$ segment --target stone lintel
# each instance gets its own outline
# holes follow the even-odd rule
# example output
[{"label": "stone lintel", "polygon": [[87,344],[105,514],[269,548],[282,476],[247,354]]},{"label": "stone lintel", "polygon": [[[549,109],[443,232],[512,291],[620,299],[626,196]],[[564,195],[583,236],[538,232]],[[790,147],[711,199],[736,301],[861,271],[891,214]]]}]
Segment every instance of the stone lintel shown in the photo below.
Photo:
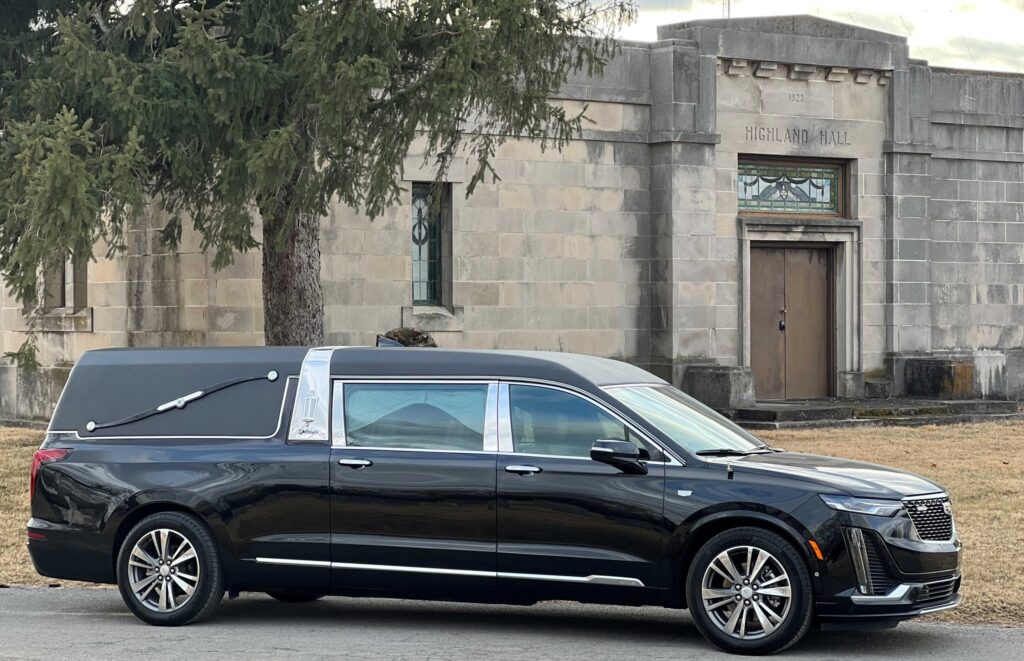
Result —
[{"label": "stone lintel", "polygon": [[694,132],[684,131],[653,131],[650,133],[649,144],[653,145],[676,142],[683,143],[718,144],[721,142],[721,135],[717,133]]}]

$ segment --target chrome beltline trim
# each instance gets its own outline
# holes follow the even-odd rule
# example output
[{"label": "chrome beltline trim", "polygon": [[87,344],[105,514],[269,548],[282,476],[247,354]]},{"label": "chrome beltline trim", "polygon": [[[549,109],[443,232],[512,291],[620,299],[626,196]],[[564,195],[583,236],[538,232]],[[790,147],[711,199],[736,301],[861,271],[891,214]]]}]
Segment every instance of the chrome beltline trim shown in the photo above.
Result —
[{"label": "chrome beltline trim", "polygon": [[281,558],[256,557],[255,561],[260,564],[270,564],[290,566],[318,567],[338,569],[380,571],[442,575],[465,576],[488,578],[499,578],[523,580],[534,580],[583,584],[607,585],[629,587],[646,587],[640,579],[628,577],[601,575],[575,576],[457,569],[376,564],[335,562]]}]

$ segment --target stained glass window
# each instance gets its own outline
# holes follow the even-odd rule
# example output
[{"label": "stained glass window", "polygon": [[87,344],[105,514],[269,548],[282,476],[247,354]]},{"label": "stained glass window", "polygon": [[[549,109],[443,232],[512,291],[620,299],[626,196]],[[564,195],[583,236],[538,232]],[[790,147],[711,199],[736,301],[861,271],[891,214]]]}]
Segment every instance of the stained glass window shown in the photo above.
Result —
[{"label": "stained glass window", "polygon": [[432,183],[415,182],[412,186],[412,280],[414,305],[442,305],[442,244],[442,235],[445,213],[444,204],[449,196],[443,195],[442,204],[433,205],[431,193]]},{"label": "stained glass window", "polygon": [[738,167],[738,206],[740,211],[811,213],[815,214],[838,215],[842,212],[841,203],[841,167],[826,165],[803,166],[791,164],[757,163],[740,163]]}]

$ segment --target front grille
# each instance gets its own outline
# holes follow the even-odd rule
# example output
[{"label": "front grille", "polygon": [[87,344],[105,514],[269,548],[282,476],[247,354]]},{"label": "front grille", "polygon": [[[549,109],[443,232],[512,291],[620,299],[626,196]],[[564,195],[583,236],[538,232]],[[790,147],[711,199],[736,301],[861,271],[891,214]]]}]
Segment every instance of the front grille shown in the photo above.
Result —
[{"label": "front grille", "polygon": [[953,521],[951,513],[947,513],[949,499],[945,497],[923,499],[909,499],[904,501],[904,507],[909,515],[921,539],[929,541],[947,541],[953,538]]},{"label": "front grille", "polygon": [[955,577],[947,580],[937,581],[923,585],[919,590],[914,604],[921,607],[927,607],[941,604],[948,601],[954,592],[957,580]]},{"label": "front grille", "polygon": [[871,579],[872,594],[880,596],[888,594],[897,584],[895,580],[891,578],[886,570],[879,547],[880,542],[875,534],[865,534],[865,546],[868,569]]}]

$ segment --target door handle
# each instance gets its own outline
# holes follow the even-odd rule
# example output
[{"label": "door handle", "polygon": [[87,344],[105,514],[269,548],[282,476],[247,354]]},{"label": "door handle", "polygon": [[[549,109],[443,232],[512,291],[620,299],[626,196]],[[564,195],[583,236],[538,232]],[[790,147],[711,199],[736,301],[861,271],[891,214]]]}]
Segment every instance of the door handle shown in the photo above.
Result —
[{"label": "door handle", "polygon": [[779,330],[781,331],[785,331],[786,329],[786,322],[784,319],[779,321]]},{"label": "door handle", "polygon": [[371,466],[373,462],[371,460],[361,459],[339,459],[338,464],[342,466],[346,466],[355,469],[360,469]]},{"label": "door handle", "polygon": [[542,472],[541,468],[535,466],[525,465],[509,465],[505,467],[505,472],[515,473],[521,475],[531,475],[537,473]]}]

